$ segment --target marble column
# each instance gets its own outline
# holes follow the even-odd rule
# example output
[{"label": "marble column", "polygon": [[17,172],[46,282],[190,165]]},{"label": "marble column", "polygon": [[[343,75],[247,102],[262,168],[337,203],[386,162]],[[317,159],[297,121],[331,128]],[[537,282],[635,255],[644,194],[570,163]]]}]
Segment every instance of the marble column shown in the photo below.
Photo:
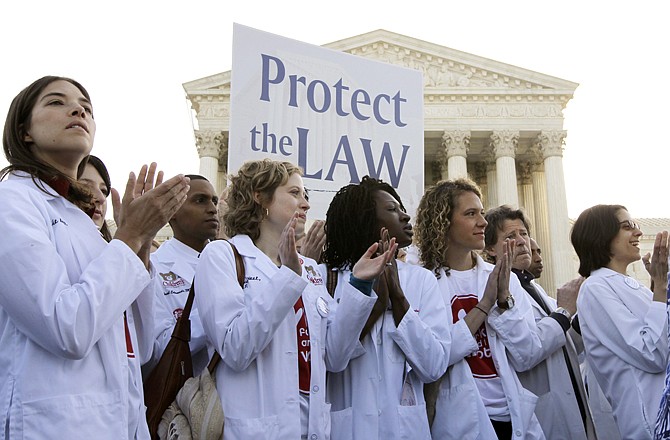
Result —
[{"label": "marble column", "polygon": [[208,179],[219,195],[226,183],[225,179],[219,179],[219,173],[220,165],[222,162],[225,175],[226,164],[224,160],[227,156],[227,135],[225,132],[208,130],[206,131],[196,130],[196,146],[200,160],[199,173]]},{"label": "marble column", "polygon": [[533,190],[533,200],[535,224],[535,229],[531,232],[531,236],[535,239],[542,250],[544,268],[541,276],[538,281],[548,294],[555,298],[556,290],[554,279],[551,257],[552,242],[549,230],[549,219],[546,188],[546,180],[541,162],[532,164],[531,175]]},{"label": "marble column", "polygon": [[515,153],[518,142],[519,135],[517,131],[503,130],[505,131],[494,131],[490,139],[490,148],[495,158],[496,166],[497,199],[496,201],[497,205],[509,205],[513,207],[518,207],[518,198],[515,159]]},{"label": "marble column", "polygon": [[482,203],[484,207],[488,207],[488,186],[487,171],[486,162],[482,161],[471,163],[471,170],[469,174],[472,180],[480,187],[482,194]]},{"label": "marble column", "polygon": [[469,149],[471,132],[466,130],[455,130],[451,131],[444,131],[442,138],[442,144],[445,150],[447,163],[447,175],[449,179],[454,179],[467,177],[467,153]]},{"label": "marble column", "polygon": [[487,185],[486,198],[486,202],[484,205],[485,209],[487,210],[498,206],[497,199],[497,173],[496,166],[495,162],[491,161],[486,161],[486,177]]},{"label": "marble column", "polygon": [[564,140],[567,133],[563,130],[554,130],[550,131],[542,131],[537,139],[537,144],[542,155],[546,181],[547,200],[549,223],[549,230],[552,242],[551,247],[551,262],[554,273],[554,282],[557,287],[577,276],[572,257],[573,253],[569,239],[569,224],[562,158]]},{"label": "marble column", "polygon": [[521,198],[519,207],[523,209],[528,220],[531,231],[531,237],[534,232],[536,227],[535,219],[534,200],[532,178],[531,165],[528,161],[519,163],[518,175],[521,193]]},{"label": "marble column", "polygon": [[439,165],[440,180],[445,180],[449,179],[448,166],[448,161],[446,157],[446,152],[442,151],[442,152],[439,157],[439,159],[435,162]]}]

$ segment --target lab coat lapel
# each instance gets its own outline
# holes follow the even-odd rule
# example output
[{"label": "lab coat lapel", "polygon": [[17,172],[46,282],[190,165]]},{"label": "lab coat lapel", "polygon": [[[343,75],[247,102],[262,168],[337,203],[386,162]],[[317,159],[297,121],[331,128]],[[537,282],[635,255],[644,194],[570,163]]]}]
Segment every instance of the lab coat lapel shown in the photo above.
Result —
[{"label": "lab coat lapel", "polygon": [[257,248],[249,237],[245,235],[238,235],[231,240],[236,247],[238,251],[243,258],[248,258],[252,259],[251,265],[252,265],[254,269],[260,271],[269,280],[279,269],[270,259],[270,258]]}]

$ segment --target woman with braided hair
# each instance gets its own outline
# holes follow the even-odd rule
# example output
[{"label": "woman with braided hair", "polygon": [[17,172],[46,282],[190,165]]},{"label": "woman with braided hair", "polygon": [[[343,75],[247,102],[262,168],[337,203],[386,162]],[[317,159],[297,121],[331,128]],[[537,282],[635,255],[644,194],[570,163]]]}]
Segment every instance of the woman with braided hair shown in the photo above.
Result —
[{"label": "woman with braided hair", "polygon": [[[392,260],[373,287],[377,300],[361,334],[359,348],[341,370],[330,370],[328,382],[328,396],[332,406],[332,439],[397,439],[404,438],[431,439],[423,394],[423,383],[436,381],[445,371],[448,364],[451,339],[445,306],[440,296],[435,278],[430,272],[420,267]],[[331,202],[326,217],[326,245],[323,256],[322,273],[337,281],[332,293],[337,301],[354,264],[372,243],[379,241],[383,250],[394,237],[400,247],[411,245],[413,228],[398,193],[386,182],[365,176],[360,184],[348,185],[339,190]]]}]

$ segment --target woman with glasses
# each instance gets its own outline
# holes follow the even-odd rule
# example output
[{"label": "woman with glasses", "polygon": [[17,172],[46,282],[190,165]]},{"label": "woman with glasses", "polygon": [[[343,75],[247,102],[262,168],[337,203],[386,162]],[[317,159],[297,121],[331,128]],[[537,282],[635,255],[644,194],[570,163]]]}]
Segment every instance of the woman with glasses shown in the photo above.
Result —
[{"label": "woman with glasses", "polygon": [[626,274],[627,266],[640,259],[640,239],[643,233],[622,205],[597,205],[582,212],[572,228],[571,240],[580,261],[579,273],[587,278],[581,288],[577,303],[587,362],[611,406],[622,439],[651,439],[661,394],[663,390],[668,353],[667,323],[665,310],[668,267],[668,232],[657,233],[653,253],[646,267],[651,277],[652,291]]}]

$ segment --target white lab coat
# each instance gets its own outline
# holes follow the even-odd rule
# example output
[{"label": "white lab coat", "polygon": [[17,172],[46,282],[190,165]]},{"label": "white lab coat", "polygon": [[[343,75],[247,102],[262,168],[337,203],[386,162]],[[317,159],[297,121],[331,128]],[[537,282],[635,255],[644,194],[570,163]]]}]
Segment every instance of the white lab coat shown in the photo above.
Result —
[{"label": "white lab coat", "polygon": [[[397,261],[399,281],[410,307],[397,328],[390,308],[379,318],[350,361],[339,369],[330,369],[328,380],[328,397],[332,405],[332,436],[333,440],[348,439],[431,439],[423,391],[423,383],[433,382],[443,375],[448,365],[451,339],[448,317],[433,274],[423,268]],[[339,271],[335,297],[338,301],[343,297],[350,271]],[[410,405],[408,401],[401,403],[405,378],[405,396],[414,395],[415,404]],[[322,274],[326,274],[326,266],[320,265]]]},{"label": "white lab coat", "polygon": [[44,439],[48,438],[79,439],[148,439],[139,363],[128,360],[123,313],[127,310],[129,333],[135,354],[140,360],[149,356],[151,347],[151,332],[143,332],[141,328],[151,328],[154,287],[150,282],[150,276],[139,258],[122,241],[114,240],[107,245],[90,218],[78,208],[60,196],[46,194],[37,188],[30,177],[20,174],[0,183],[0,278],[3,284],[0,289],[0,401],[2,417],[0,439]]},{"label": "white lab coat", "polygon": [[621,434],[614,418],[611,406],[599,385],[587,361],[583,360],[581,364],[582,375],[587,391],[589,402],[589,406],[592,414],[597,435],[600,440],[621,440]]},{"label": "white lab coat", "polygon": [[[580,373],[578,357],[573,337],[580,337],[571,328],[566,334],[558,322],[547,315],[540,305],[525,292],[532,307],[537,326],[547,328],[542,334],[542,348],[544,352],[544,359],[530,369],[518,374],[522,386],[539,397],[535,412],[547,439],[585,440],[595,438],[592,418]],[[563,350],[565,345],[578,385],[578,391],[584,404],[587,416],[588,436],[583,423]],[[539,284],[531,281],[549,309],[553,311],[557,308],[556,300],[550,297]]]},{"label": "white lab coat", "polygon": [[[470,331],[465,321],[461,319],[454,323],[451,329],[452,342],[450,356],[450,365],[446,373],[441,380],[435,406],[435,415],[431,430],[434,439],[445,440],[498,440],[485,406],[482,400],[470,367],[464,357],[478,350],[478,343]],[[448,314],[448,322],[453,322],[453,316],[451,302],[453,293],[449,287],[448,278],[441,268],[438,283]]]},{"label": "white lab coat", "polygon": [[195,278],[197,287],[196,300],[206,335],[223,358],[216,371],[217,390],[221,399],[225,417],[224,436],[225,440],[246,439],[299,439],[301,435],[300,407],[297,360],[298,353],[294,304],[302,294],[308,323],[311,352],[311,389],[309,407],[308,440],[330,439],[330,406],[326,401],[326,366],[335,367],[344,364],[358,345],[358,337],[377,298],[364,295],[347,282],[345,297],[338,305],[329,297],[314,260],[302,257],[303,275],[299,277],[285,265],[279,268],[255,246],[247,235],[238,235],[231,239],[245,261],[245,289],[238,285],[234,254],[226,241],[216,241],[209,244],[201,255]]},{"label": "white lab coat", "polygon": [[[171,338],[177,319],[181,314],[186,303],[200,253],[173,237],[161,245],[158,250],[151,254],[151,260],[156,270],[161,289],[156,291],[155,326],[155,332],[156,337],[151,361],[144,366],[145,373],[149,373],[159,360]],[[192,356],[194,376],[198,376],[207,366],[210,356],[208,352],[205,335],[195,301],[190,314],[190,323],[191,339],[189,343]]]},{"label": "white lab coat", "polygon": [[592,272],[581,287],[578,299],[579,321],[586,352],[587,361],[605,395],[612,406],[613,413],[623,439],[652,439],[660,399],[664,388],[665,370],[668,358],[668,346],[666,308],[665,303],[652,301],[652,292],[631,278],[607,268],[601,268]]},{"label": "white lab coat", "polygon": [[[544,434],[534,413],[537,396],[522,387],[516,371],[530,368],[539,362],[542,348],[543,331],[536,326],[529,300],[515,275],[510,276],[510,291],[515,300],[515,307],[504,312],[494,304],[485,323],[494,364],[502,381],[503,390],[507,399],[513,430],[513,439],[545,439]],[[435,439],[450,438],[495,439],[495,433],[491,433],[490,420],[483,404],[469,366],[463,358],[478,350],[477,342],[463,319],[454,324],[452,332],[453,337],[450,359],[454,365],[450,371],[454,375],[445,386],[444,379],[436,404],[436,412],[432,430]],[[485,262],[478,256],[475,270],[477,274],[477,296],[482,298],[490,274],[495,266]],[[451,307],[453,293],[446,275],[442,269],[438,282],[445,302]],[[463,402],[469,402],[467,408]]]}]

